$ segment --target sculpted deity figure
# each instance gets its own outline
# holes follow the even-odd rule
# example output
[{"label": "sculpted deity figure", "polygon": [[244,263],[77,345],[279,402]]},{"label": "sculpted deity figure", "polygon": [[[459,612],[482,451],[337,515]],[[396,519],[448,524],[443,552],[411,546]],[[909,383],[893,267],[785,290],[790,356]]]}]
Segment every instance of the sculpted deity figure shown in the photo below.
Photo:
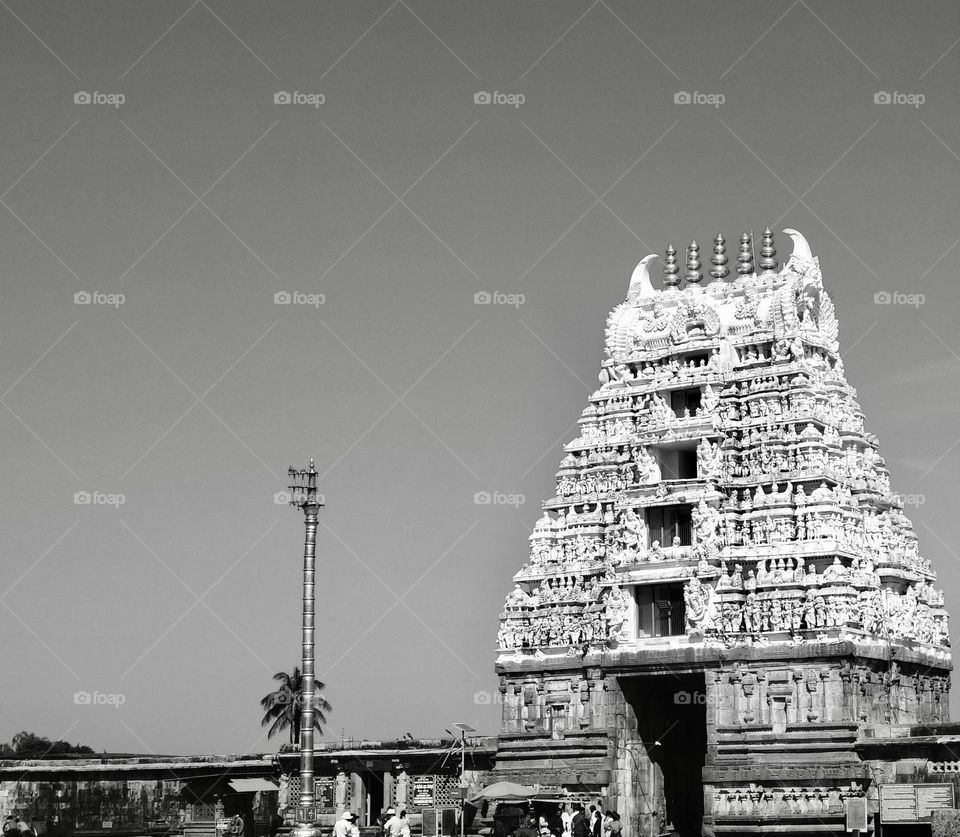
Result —
[{"label": "sculpted deity figure", "polygon": [[650,397],[649,404],[649,410],[655,423],[673,424],[676,420],[676,415],[663,397],[659,393],[655,393]]},{"label": "sculpted deity figure", "polygon": [[717,585],[718,589],[730,587],[731,583],[731,577],[728,571],[728,567],[725,561],[721,561],[721,570]]},{"label": "sculpted deity figure", "polygon": [[707,558],[705,551],[701,550],[696,572],[698,576],[706,576],[712,574],[712,569]]},{"label": "sculpted deity figure", "polygon": [[732,574],[730,578],[730,586],[736,589],[743,589],[744,581],[742,571],[742,564],[736,563]]},{"label": "sculpted deity figure", "polygon": [[808,629],[814,629],[816,626],[816,596],[812,589],[807,591],[803,605],[804,620]]},{"label": "sculpted deity figure", "polygon": [[718,510],[701,499],[691,514],[691,520],[697,535],[698,542],[708,546],[713,545],[717,538],[721,517]]},{"label": "sculpted deity figure", "polygon": [[794,600],[791,606],[790,617],[790,627],[795,634],[800,630],[803,613],[800,601]]},{"label": "sculpted deity figure", "polygon": [[522,588],[518,582],[514,589],[507,594],[505,601],[505,608],[508,610],[515,610],[530,606],[529,598],[526,592]]},{"label": "sculpted deity figure", "polygon": [[781,599],[777,598],[771,602],[770,623],[770,628],[774,631],[779,631],[784,630],[786,626],[784,617],[783,606]]},{"label": "sculpted deity figure", "polygon": [[750,569],[747,573],[747,577],[744,582],[744,589],[748,591],[755,591],[757,587],[758,582],[755,576],[754,570]]},{"label": "sculpted deity figure", "polygon": [[709,602],[707,589],[695,575],[687,583],[684,588],[684,592],[686,627],[688,633],[703,629]]},{"label": "sculpted deity figure", "polygon": [[627,508],[621,515],[620,519],[621,531],[619,535],[619,541],[626,548],[635,550],[646,547],[647,535],[647,526],[642,517],[632,508]]},{"label": "sculpted deity figure", "polygon": [[825,598],[822,596],[816,596],[814,603],[815,623],[817,628],[826,627],[826,609]]},{"label": "sculpted deity figure", "polygon": [[707,384],[704,390],[702,400],[702,411],[711,414],[716,410],[720,402],[720,396],[710,384]]},{"label": "sculpted deity figure", "polygon": [[722,477],[723,463],[723,454],[716,442],[712,443],[704,436],[697,448],[697,465],[700,478],[708,480],[718,480]]},{"label": "sculpted deity figure", "polygon": [[620,589],[619,585],[614,585],[608,594],[606,600],[605,614],[604,615],[608,631],[608,636],[612,639],[619,638],[625,626],[628,606],[625,593]]},{"label": "sculpted deity figure", "polygon": [[755,592],[749,592],[744,603],[743,614],[743,618],[745,630],[749,633],[753,633],[760,628],[760,606]]},{"label": "sculpted deity figure", "polygon": [[841,623],[840,603],[837,596],[830,596],[826,603],[826,627],[838,627]]},{"label": "sculpted deity figure", "polygon": [[649,451],[647,447],[639,447],[637,455],[637,465],[638,479],[641,484],[652,484],[659,483],[662,478],[661,469],[656,459]]}]

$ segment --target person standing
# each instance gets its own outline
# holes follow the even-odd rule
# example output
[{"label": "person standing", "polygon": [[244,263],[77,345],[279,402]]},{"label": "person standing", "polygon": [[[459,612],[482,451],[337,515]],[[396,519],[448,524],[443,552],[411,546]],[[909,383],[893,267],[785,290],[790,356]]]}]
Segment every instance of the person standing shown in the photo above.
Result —
[{"label": "person standing", "polygon": [[397,814],[393,808],[388,808],[385,814],[386,818],[383,825],[383,829],[385,837],[401,837],[402,824],[401,821],[401,816]]},{"label": "person standing", "polygon": [[590,837],[590,827],[585,815],[583,804],[577,803],[574,806],[574,813],[571,822],[571,833],[572,837]]},{"label": "person standing", "polygon": [[359,829],[355,826],[356,815],[349,811],[345,811],[335,823],[333,831],[333,837],[359,837]]},{"label": "person standing", "polygon": [[541,813],[538,819],[538,829],[539,837],[552,837],[547,817]]},{"label": "person standing", "polygon": [[387,825],[390,820],[396,817],[396,811],[392,806],[388,806],[377,819],[377,825],[380,830],[381,837],[386,837],[387,833]]},{"label": "person standing", "polygon": [[564,837],[571,837],[571,827],[573,816],[572,807],[570,803],[566,803],[563,807],[561,816],[563,827],[563,833]]},{"label": "person standing", "polygon": [[3,829],[2,829],[4,837],[13,837],[17,831],[17,824],[15,819],[12,815],[8,815],[3,824]]},{"label": "person standing", "polygon": [[618,813],[614,811],[610,811],[608,814],[610,821],[607,830],[609,837],[620,837],[622,830],[622,824]]},{"label": "person standing", "polygon": [[591,837],[600,837],[600,829],[601,817],[596,805],[591,805],[589,809],[588,825]]}]

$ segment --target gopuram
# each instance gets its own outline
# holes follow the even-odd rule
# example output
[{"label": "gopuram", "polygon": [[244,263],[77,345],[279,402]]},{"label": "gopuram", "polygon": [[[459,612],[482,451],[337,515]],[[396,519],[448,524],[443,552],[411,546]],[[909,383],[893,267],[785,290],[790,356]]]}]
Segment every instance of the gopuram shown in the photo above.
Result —
[{"label": "gopuram", "polygon": [[846,801],[874,795],[882,762],[869,762],[863,741],[890,736],[891,726],[947,722],[950,658],[947,613],[929,561],[921,556],[915,531],[905,514],[838,354],[838,322],[818,264],[802,234],[788,229],[793,252],[781,267],[769,228],[755,250],[751,234],[742,234],[732,271],[722,234],[715,239],[706,282],[697,242],[690,243],[683,266],[672,246],[665,251],[662,288],[652,287],[649,255],[634,270],[626,299],[608,315],[600,383],[580,417],[578,436],[566,445],[552,495],[530,537],[529,559],[516,574],[500,620],[497,661],[503,712],[495,771],[498,778],[567,788],[621,813],[625,837],[678,834],[843,833]]}]

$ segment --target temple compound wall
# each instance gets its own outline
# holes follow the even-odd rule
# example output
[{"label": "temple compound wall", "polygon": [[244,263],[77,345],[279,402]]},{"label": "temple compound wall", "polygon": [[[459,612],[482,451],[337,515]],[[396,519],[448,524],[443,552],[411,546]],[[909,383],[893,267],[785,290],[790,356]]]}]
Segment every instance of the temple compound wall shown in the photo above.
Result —
[{"label": "temple compound wall", "polygon": [[[503,709],[495,775],[544,787],[562,787],[620,813],[626,837],[767,833],[816,834],[844,832],[847,809],[866,804],[870,830],[881,830],[879,787],[902,775],[925,781],[937,772],[910,760],[902,744],[921,730],[947,729],[950,661],[948,617],[932,566],[925,558],[844,371],[833,304],[823,285],[819,264],[802,235],[788,229],[794,252],[781,268],[771,231],[765,230],[756,267],[750,234],[741,237],[735,275],[730,273],[723,236],[715,238],[709,280],[705,284],[696,242],[688,247],[683,289],[675,249],[667,248],[662,289],[652,288],[649,256],[635,270],[626,299],[608,318],[600,385],[581,415],[578,436],[566,445],[553,493],[531,535],[528,561],[517,571],[500,620],[497,663]],[[882,748],[891,729],[902,730]]]},{"label": "temple compound wall", "polygon": [[[299,751],[283,751],[278,754],[251,756],[156,756],[110,755],[34,760],[0,759],[0,819],[12,816],[35,822],[41,835],[66,837],[74,833],[143,837],[181,834],[187,837],[217,837],[216,823],[239,813],[245,823],[244,837],[264,837],[289,832],[300,796]],[[460,778],[474,791],[488,785],[497,740],[479,737],[468,739],[461,777],[460,741],[452,739],[404,739],[389,741],[361,741],[317,742],[314,761],[316,804],[320,826],[326,834],[344,811],[353,811],[361,828],[374,832],[381,813],[388,806],[407,809],[413,833],[419,833],[425,810],[460,810]]]}]

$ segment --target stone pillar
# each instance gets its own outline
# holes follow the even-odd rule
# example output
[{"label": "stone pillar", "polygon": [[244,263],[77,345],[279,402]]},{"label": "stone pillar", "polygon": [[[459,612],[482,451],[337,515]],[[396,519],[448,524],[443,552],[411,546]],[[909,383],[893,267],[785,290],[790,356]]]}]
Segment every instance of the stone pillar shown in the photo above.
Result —
[{"label": "stone pillar", "polygon": [[335,800],[336,812],[338,817],[346,809],[348,793],[348,775],[341,770],[336,776],[335,795]]},{"label": "stone pillar", "polygon": [[391,806],[393,803],[393,794],[395,779],[392,771],[385,771],[383,779],[384,785],[384,809]]},{"label": "stone pillar", "polygon": [[[359,774],[351,773],[348,780],[350,782],[352,790],[352,798],[349,807],[358,817],[358,824],[368,825],[370,823],[365,822],[366,794],[363,779]],[[374,813],[372,811],[370,816],[375,817],[379,812]]]},{"label": "stone pillar", "polygon": [[395,798],[398,811],[407,805],[409,782],[409,776],[405,770],[401,770],[396,776],[394,780],[395,788]]}]

